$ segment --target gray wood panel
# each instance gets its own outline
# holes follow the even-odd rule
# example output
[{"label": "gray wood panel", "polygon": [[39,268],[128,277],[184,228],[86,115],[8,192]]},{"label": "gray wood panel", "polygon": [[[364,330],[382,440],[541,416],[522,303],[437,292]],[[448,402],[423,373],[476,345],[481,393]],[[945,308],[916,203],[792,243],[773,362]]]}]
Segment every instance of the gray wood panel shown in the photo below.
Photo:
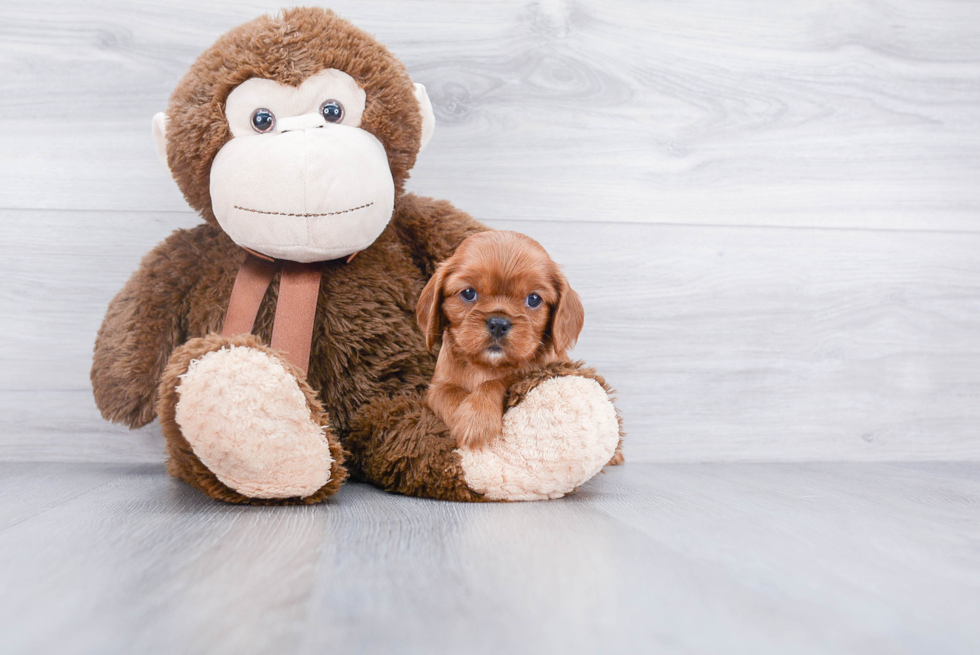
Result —
[{"label": "gray wood panel", "polygon": [[[980,235],[928,232],[706,227],[664,225],[489,221],[493,227],[520,229],[540,240],[563,266],[586,304],[586,326],[574,355],[597,367],[617,389],[628,433],[626,452],[633,461],[980,459],[980,339]],[[106,306],[146,251],[173,228],[195,223],[193,215],[38,211],[3,211],[8,240],[0,246],[0,273],[7,282],[0,290],[0,329],[10,341],[0,373],[0,459],[158,461],[162,450],[154,428],[134,436],[103,422],[93,404],[88,381],[92,343]]]},{"label": "gray wood panel", "polygon": [[158,426],[131,433],[100,420],[87,382],[92,343],[106,305],[147,250],[172,231],[197,222],[154,154],[148,125],[192,60],[226,29],[279,6],[273,2],[0,1],[0,222],[0,329],[9,343],[0,354],[0,653],[515,652],[977,653],[980,649],[980,434],[980,3],[951,0],[740,2],[339,0],[330,4],[388,44],[430,92],[437,116],[437,134],[414,171],[409,189],[452,201],[494,227],[518,229],[538,238],[562,264],[585,301],[588,321],[575,354],[596,365],[617,388],[628,431],[626,467],[608,469],[569,498],[548,503],[463,505],[392,496],[352,483],[325,505],[309,508],[246,508],[217,504],[166,476]]},{"label": "gray wood panel", "polygon": [[[976,130],[980,89],[980,3],[912,0],[825,2],[640,2],[406,2],[337,0],[330,5],[376,35],[406,62],[414,78],[429,87],[439,124],[434,141],[419,163],[411,187],[453,201],[481,216],[515,220],[567,220],[977,230],[980,201],[980,133]],[[0,28],[0,106],[7,128],[0,144],[0,208],[181,211],[185,203],[155,158],[149,134],[150,116],[163,108],[171,90],[197,54],[231,26],[278,7],[278,3],[213,1],[132,3],[126,0],[7,2]]]},{"label": "gray wood panel", "polygon": [[[628,452],[635,460],[978,459],[980,251],[975,234],[980,203],[980,137],[975,129],[980,96],[980,4],[898,0],[892,2],[796,3],[778,9],[766,3],[412,2],[338,2],[334,6],[388,43],[432,94],[440,126],[411,183],[413,190],[448,199],[494,226],[519,228],[540,239],[568,269],[587,302],[588,320],[577,354],[600,368],[618,389],[630,436]],[[12,342],[0,365],[0,458],[159,462],[161,447],[153,429],[134,436],[102,423],[92,403],[87,380],[92,341],[106,304],[148,249],[175,228],[196,223],[153,151],[147,124],[195,56],[228,27],[275,7],[271,4],[216,2],[140,3],[49,1],[10,5],[0,26],[0,111],[13,119],[0,145],[0,210],[5,229],[0,246],[0,327]]]},{"label": "gray wood panel", "polygon": [[980,647],[980,576],[974,551],[980,538],[980,469],[977,464],[900,466],[881,464],[631,464],[606,472],[567,499],[540,503],[467,505],[390,496],[364,485],[350,484],[326,505],[309,508],[245,508],[217,504],[165,476],[161,466],[20,464],[0,463],[0,491],[13,502],[0,509],[0,650],[6,653],[349,653],[735,652],[740,653],[975,653]]}]

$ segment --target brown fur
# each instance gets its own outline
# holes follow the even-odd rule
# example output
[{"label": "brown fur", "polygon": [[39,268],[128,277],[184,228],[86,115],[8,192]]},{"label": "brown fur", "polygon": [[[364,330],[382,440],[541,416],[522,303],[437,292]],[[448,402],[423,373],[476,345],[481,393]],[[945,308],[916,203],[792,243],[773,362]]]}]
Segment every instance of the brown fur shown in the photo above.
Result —
[{"label": "brown fur", "polygon": [[355,423],[344,441],[356,465],[351,471],[353,478],[369,481],[391,492],[456,501],[479,501],[483,498],[465,485],[459,456],[454,451],[457,445],[445,426],[424,403],[424,395],[421,390],[391,398],[380,397],[369,403],[359,412]]},{"label": "brown fur", "polygon": [[210,200],[210,170],[215,155],[232,136],[224,114],[226,98],[234,88],[252,77],[274,79],[284,84],[298,86],[309,77],[325,69],[334,68],[350,74],[367,93],[366,103],[360,127],[374,135],[385,147],[397,193],[401,194],[418,152],[421,135],[421,117],[411,81],[403,64],[371,36],[328,10],[305,8],[283,10],[279,17],[263,16],[235,28],[223,35],[197,59],[173,92],[167,112],[168,121],[167,156],[170,169],[189,204],[201,213],[207,222],[216,223]]},{"label": "brown fur", "polygon": [[[267,347],[251,334],[230,337],[211,334],[206,337],[193,339],[177,349],[171,357],[163,375],[157,407],[161,428],[167,443],[169,473],[174,477],[185,480],[214,498],[233,503],[268,504],[311,504],[320,502],[337,491],[348,475],[344,466],[344,452],[337,437],[329,426],[329,420],[315,392],[302,378],[300,371],[277,352]],[[227,346],[245,346],[263,351],[275,358],[295,376],[315,422],[324,427],[332,461],[329,481],[312,495],[301,498],[273,499],[256,499],[245,496],[223,484],[194,454],[191,446],[184,437],[175,419],[175,411],[178,399],[176,390],[182,375],[187,372],[191,361]]]},{"label": "brown fur", "polygon": [[[434,376],[426,396],[426,403],[447,426],[461,447],[475,449],[483,446],[501,432],[504,395],[515,376],[567,358],[566,350],[573,345],[583,325],[584,311],[581,302],[561,271],[540,244],[525,235],[508,231],[494,231],[471,236],[462,243],[451,258],[441,264],[421,294],[416,314],[430,350],[442,340]],[[512,325],[504,336],[495,338],[486,325],[489,319],[505,319]],[[531,292],[541,297],[541,304],[531,309],[525,302]],[[466,289],[476,293],[475,300],[468,302],[459,295]]]},{"label": "brown fur", "polygon": [[[416,262],[425,261],[430,270],[469,234],[486,228],[447,203],[407,195],[398,198],[392,222],[376,242],[348,264],[340,260],[324,264],[307,380],[328,412],[334,432],[345,442],[359,409],[370,400],[385,399],[407,392],[424,392],[436,364],[415,324],[415,304],[426,277]],[[92,379],[97,405],[107,419],[139,428],[155,418],[154,406],[172,408],[173,397],[157,402],[157,387],[176,345],[220,331],[238,266],[245,255],[216,225],[207,224],[175,233],[151,252],[110,306],[96,342]],[[236,496],[213,478],[174,429],[167,431],[170,472],[216,498],[235,501]],[[265,296],[253,331],[259,343],[269,343],[278,292],[278,276]],[[379,440],[374,446],[361,448],[358,453],[369,452],[374,460],[397,459],[401,441],[388,441],[384,432],[365,434],[362,420],[361,445],[370,437]],[[436,497],[445,497],[436,491],[458,487],[462,483],[415,481],[419,490],[430,489]],[[387,489],[386,477],[371,481]],[[444,496],[460,499],[461,491]],[[406,236],[415,236],[419,242],[407,241]],[[443,455],[458,459],[449,450]],[[353,457],[354,470],[361,470]]]},{"label": "brown fur", "polygon": [[[215,498],[232,502],[273,504],[317,502],[332,493],[344,478],[338,441],[351,452],[345,463],[353,474],[392,491],[457,500],[480,500],[465,484],[454,442],[421,400],[436,365],[415,322],[416,300],[439,262],[449,257],[464,238],[487,229],[449,203],[402,193],[420,143],[421,122],[412,84],[402,64],[371,37],[324,9],[298,9],[252,21],[224,35],[198,59],[173,93],[168,110],[167,150],[170,167],[187,200],[207,222],[190,230],[178,230],[149,253],[110,305],[97,337],[91,378],[97,405],[105,418],[137,428],[152,421],[158,408],[168,449],[170,473]],[[234,280],[245,254],[217,225],[210,205],[209,180],[212,158],[231,136],[224,115],[224,101],[234,87],[250,77],[267,77],[296,86],[311,75],[330,67],[345,71],[360,83],[367,95],[361,126],[378,138],[385,147],[397,190],[392,220],[378,240],[349,263],[340,260],[324,263],[307,378],[302,387],[317,420],[325,410],[331,427],[330,446],[338,469],[328,485],[309,498],[268,501],[244,497],[220,483],[195,455],[174,421],[175,387],[189,360],[225,343],[211,334],[220,332]],[[279,290],[277,277],[267,290],[251,336],[238,337],[244,344],[268,344]]]}]

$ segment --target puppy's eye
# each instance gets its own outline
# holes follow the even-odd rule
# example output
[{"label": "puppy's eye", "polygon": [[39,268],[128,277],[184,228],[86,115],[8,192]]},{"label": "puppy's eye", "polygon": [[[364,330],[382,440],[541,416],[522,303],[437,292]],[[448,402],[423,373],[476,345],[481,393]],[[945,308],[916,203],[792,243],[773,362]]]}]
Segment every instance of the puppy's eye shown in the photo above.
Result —
[{"label": "puppy's eye", "polygon": [[477,298],[477,293],[475,289],[471,288],[468,288],[460,292],[460,297],[466,302],[474,302]]},{"label": "puppy's eye", "polygon": [[542,299],[537,293],[532,293],[527,296],[526,301],[526,305],[530,308],[537,308],[542,303]]},{"label": "puppy's eye", "polygon": [[257,132],[262,133],[266,133],[274,129],[276,123],[276,119],[274,115],[270,110],[264,108],[260,108],[253,111],[251,118],[251,127]]}]

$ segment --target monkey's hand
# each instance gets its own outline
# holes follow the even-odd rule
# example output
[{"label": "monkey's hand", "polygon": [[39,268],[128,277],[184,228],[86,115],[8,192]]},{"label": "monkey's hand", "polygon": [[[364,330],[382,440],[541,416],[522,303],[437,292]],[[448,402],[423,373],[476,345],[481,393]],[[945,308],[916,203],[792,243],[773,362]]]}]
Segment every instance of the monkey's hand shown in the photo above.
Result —
[{"label": "monkey's hand", "polygon": [[171,353],[185,338],[182,327],[184,300],[195,279],[201,252],[194,242],[201,228],[176,232],[159,245],[144,258],[140,267],[111,302],[96,339],[91,377],[96,404],[106,419],[135,428],[143,426],[154,419],[157,388],[164,368]]},{"label": "monkey's hand", "polygon": [[511,385],[508,391],[501,433],[482,449],[460,447],[456,450],[469,488],[488,500],[532,500],[561,497],[593,477],[612,459],[621,438],[617,414],[604,381],[594,370],[586,368],[580,363],[558,362]]}]

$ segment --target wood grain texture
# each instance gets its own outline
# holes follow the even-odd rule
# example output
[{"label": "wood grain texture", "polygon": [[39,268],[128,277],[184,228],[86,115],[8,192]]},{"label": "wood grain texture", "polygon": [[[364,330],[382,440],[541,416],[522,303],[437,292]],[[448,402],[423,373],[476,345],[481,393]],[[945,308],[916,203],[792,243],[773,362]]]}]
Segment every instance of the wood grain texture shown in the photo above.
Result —
[{"label": "wood grain texture", "polygon": [[[539,238],[568,269],[587,302],[588,322],[577,354],[595,364],[618,387],[630,437],[627,451],[637,460],[979,459],[980,368],[977,341],[980,259],[976,233],[980,204],[980,136],[975,129],[980,96],[980,4],[959,2],[799,2],[778,9],[767,3],[523,2],[337,2],[335,7],[386,42],[430,90],[439,123],[435,139],[421,159],[410,187],[453,202],[493,225],[517,228]],[[152,430],[133,437],[101,422],[89,396],[87,377],[94,333],[108,302],[147,250],[173,229],[196,223],[153,151],[148,124],[192,60],[224,30],[276,6],[266,3],[194,2],[150,3],[44,1],[10,6],[0,27],[0,110],[14,119],[0,145],[0,210],[6,233],[0,244],[0,327],[12,342],[0,365],[0,459],[159,461],[160,446]]]},{"label": "wood grain texture", "polygon": [[635,464],[608,471],[566,499],[544,503],[467,505],[391,496],[361,484],[348,485],[324,507],[247,508],[217,504],[166,476],[161,466],[17,464],[0,464],[2,491],[16,490],[20,519],[11,521],[8,506],[0,512],[0,649],[5,653],[472,653],[716,652],[787,653],[975,653],[980,646],[980,575],[974,549],[980,538],[980,469],[976,464],[903,466],[879,464]]},{"label": "wood grain texture", "polygon": [[439,123],[408,188],[453,202],[494,227],[518,229],[540,240],[563,266],[586,304],[586,326],[576,352],[617,386],[627,429],[626,466],[610,469],[567,499],[545,503],[464,505],[390,496],[364,485],[348,484],[324,507],[236,508],[212,502],[164,474],[162,440],[155,425],[133,433],[102,422],[87,383],[92,343],[106,306],[145,253],[173,230],[198,223],[154,154],[148,123],[195,57],[228,28],[279,6],[271,2],[0,1],[0,106],[6,130],[0,140],[0,329],[9,343],[0,353],[0,652],[7,653],[514,653],[577,652],[922,653],[980,653],[980,434],[980,3],[951,0],[740,2],[339,0],[330,4],[387,44],[429,90]]},{"label": "wood grain texture", "polygon": [[[330,5],[377,36],[405,61],[415,79],[428,87],[440,127],[415,171],[412,188],[454,201],[478,215],[504,219],[901,228],[977,231],[980,207],[980,133],[976,129],[980,96],[980,4],[953,0],[805,1],[781,5],[755,0],[728,3],[706,0],[684,3],[628,1],[403,2],[338,0]],[[278,3],[216,0],[136,3],[119,0],[9,2],[0,29],[0,110],[10,123],[0,146],[0,208],[179,211],[186,205],[155,158],[148,125],[194,57],[230,27],[278,7]]]},{"label": "wood grain texture", "polygon": [[[980,339],[980,235],[967,233],[709,227],[665,225],[487,221],[493,227],[522,230],[540,241],[564,267],[586,306],[586,325],[574,355],[597,367],[617,390],[628,434],[626,452],[631,461],[798,460],[980,460]],[[132,435],[103,422],[93,404],[88,379],[94,336],[109,301],[135,267],[139,258],[174,227],[194,224],[193,215],[112,212],[5,211],[8,240],[0,248],[0,273],[7,282],[0,290],[0,328],[10,341],[0,372],[0,460],[159,461],[163,450],[155,428]]]},{"label": "wood grain texture", "polygon": [[[417,168],[413,188],[450,199],[494,226],[520,229],[541,240],[566,267],[586,301],[588,320],[577,354],[600,368],[618,389],[630,436],[627,452],[636,460],[805,460],[980,459],[980,348],[977,344],[980,259],[976,226],[980,158],[976,130],[980,21],[976,4],[902,2],[796,3],[782,10],[747,1],[730,7],[704,3],[410,3],[362,2],[335,5],[391,46],[432,93],[441,127]],[[0,327],[12,342],[0,365],[0,459],[159,461],[160,446],[152,430],[133,437],[102,423],[90,399],[87,378],[93,338],[106,305],[145,252],[173,229],[197,223],[154,156],[146,125],[192,59],[226,28],[274,7],[245,3],[122,4],[103,0],[80,5],[52,1],[12,6],[0,28],[0,60],[5,65],[0,108],[17,119],[0,145],[0,206],[6,234],[0,245]]]}]

